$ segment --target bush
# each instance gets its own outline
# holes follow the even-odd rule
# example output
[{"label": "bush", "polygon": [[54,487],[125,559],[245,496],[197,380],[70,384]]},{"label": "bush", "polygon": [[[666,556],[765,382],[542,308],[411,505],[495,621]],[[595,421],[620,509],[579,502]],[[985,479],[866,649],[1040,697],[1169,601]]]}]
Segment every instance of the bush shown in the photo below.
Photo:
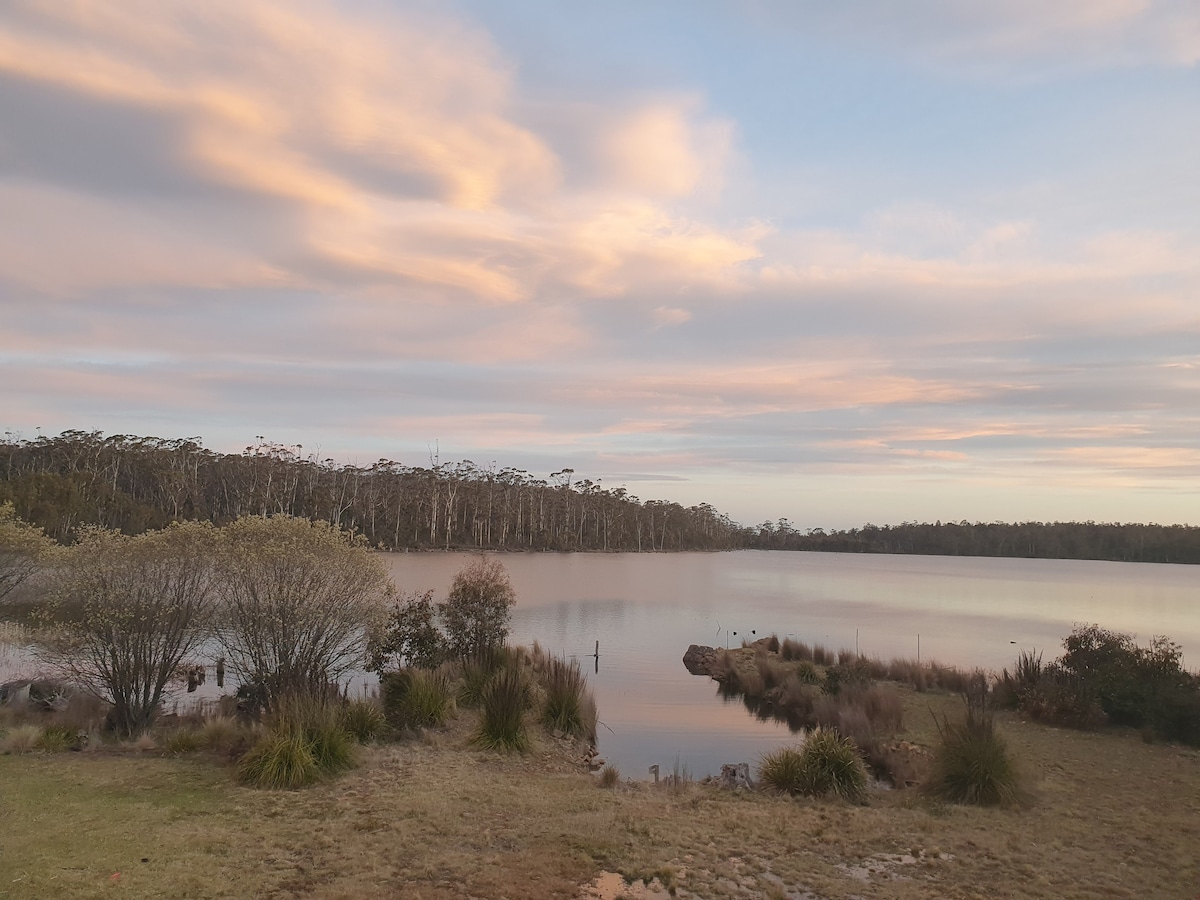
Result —
[{"label": "bush", "polygon": [[381,674],[402,662],[407,666],[434,669],[446,658],[448,650],[445,638],[437,626],[437,610],[433,600],[433,591],[428,591],[423,594],[404,595],[396,599],[382,628],[372,637],[368,649],[368,670]]},{"label": "bush", "polygon": [[415,669],[411,668],[384,674],[380,683],[383,711],[388,724],[398,730],[443,726],[455,710],[454,698],[447,677],[443,672]]},{"label": "bush", "polygon": [[530,744],[524,721],[524,715],[528,702],[529,693],[528,686],[521,671],[514,667],[501,669],[493,678],[485,694],[480,729],[475,738],[477,744],[491,749],[525,751]]},{"label": "bush", "polygon": [[351,701],[342,708],[340,716],[342,728],[360,744],[366,744],[381,736],[387,728],[387,720],[380,706],[368,700]]},{"label": "bush", "polygon": [[542,721],[546,728],[591,740],[595,740],[596,712],[594,703],[587,688],[586,680],[576,660],[567,661],[552,656],[546,661],[541,679],[545,694],[542,712]]},{"label": "bush", "polygon": [[109,721],[121,735],[130,736],[146,731],[156,717],[171,678],[184,659],[194,655],[208,635],[215,604],[211,552],[215,530],[206,524],[178,523],[160,532],[149,532],[133,537],[99,528],[85,528],[77,545],[64,552],[54,573],[55,589],[42,614],[55,635],[47,650],[62,669],[93,693],[112,702]]},{"label": "bush", "polygon": [[998,685],[1001,698],[1013,703],[1033,718],[1076,727],[1096,727],[1106,721],[1141,728],[1149,739],[1159,738],[1200,745],[1200,678],[1183,670],[1181,647],[1165,637],[1155,637],[1148,647],[1139,647],[1130,635],[1106,630],[1096,625],[1078,626],[1063,642],[1065,653],[1051,665],[1040,667],[1040,658],[1023,653],[1016,663],[1014,676],[1005,670]]},{"label": "bush", "polygon": [[932,796],[948,802],[988,806],[1013,804],[1020,797],[1017,773],[1004,742],[995,729],[994,718],[979,694],[968,695],[965,716],[960,722],[950,722],[947,717],[937,723],[940,734],[940,742],[934,754],[931,775],[926,789]]},{"label": "bush", "polygon": [[461,659],[502,646],[508,635],[511,607],[516,603],[516,596],[505,568],[499,560],[481,556],[467,566],[455,576],[446,602],[440,606],[440,610],[450,652]]},{"label": "bush", "polygon": [[307,693],[317,697],[348,672],[362,665],[371,632],[392,589],[385,565],[358,536],[325,523],[284,516],[260,517],[242,517],[221,529],[221,551],[217,559],[218,586],[227,626],[218,631],[229,667],[243,684],[255,683],[265,690],[267,707],[278,697]]}]

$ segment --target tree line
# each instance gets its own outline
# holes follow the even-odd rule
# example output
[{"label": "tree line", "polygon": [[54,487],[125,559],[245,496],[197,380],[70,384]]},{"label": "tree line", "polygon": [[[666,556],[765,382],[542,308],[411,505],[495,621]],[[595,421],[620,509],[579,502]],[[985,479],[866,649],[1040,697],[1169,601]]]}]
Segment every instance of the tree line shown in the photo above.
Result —
[{"label": "tree line", "polygon": [[608,488],[565,468],[542,479],[520,469],[478,465],[471,461],[412,466],[384,459],[367,466],[339,464],[296,446],[259,440],[241,453],[219,453],[202,447],[199,438],[164,439],[68,430],[58,436],[0,440],[0,501],[11,500],[19,515],[62,543],[70,542],[79,528],[92,524],[134,535],[178,521],[207,521],[220,526],[244,516],[285,515],[319,521],[362,535],[372,547],[388,549],[456,549],[645,551],[734,549],[746,546],[746,530],[707,503],[686,507],[669,501],[641,500],[622,487]]},{"label": "tree line", "polygon": [[383,459],[367,466],[338,464],[298,445],[285,445],[260,438],[241,453],[221,453],[205,448],[197,437],[168,439],[70,430],[59,435],[0,439],[0,502],[11,501],[18,515],[61,543],[70,543],[82,526],[99,526],[135,535],[179,521],[206,521],[221,526],[245,516],[285,515],[319,521],[360,534],[372,547],[388,549],[560,550],[624,552],[751,549],[1200,563],[1200,528],[1184,525],[1078,522],[914,522],[840,530],[798,529],[786,518],[746,528],[705,502],[688,507],[669,501],[639,499],[623,487],[609,488],[566,467],[543,478],[521,469],[433,459],[424,467]]},{"label": "tree line", "polygon": [[908,522],[897,525],[865,525],[859,528],[827,531],[819,528],[799,531],[785,521],[760,525],[753,545],[767,549],[861,553],[1071,559],[1200,564],[1200,527],[1185,525],[1079,522],[946,522],[924,523]]}]

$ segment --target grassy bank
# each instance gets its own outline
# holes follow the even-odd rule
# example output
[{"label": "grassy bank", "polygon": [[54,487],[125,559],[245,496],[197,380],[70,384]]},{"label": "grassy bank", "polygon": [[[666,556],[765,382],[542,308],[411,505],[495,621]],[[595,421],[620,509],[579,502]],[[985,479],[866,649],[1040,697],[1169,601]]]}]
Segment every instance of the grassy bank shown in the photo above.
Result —
[{"label": "grassy bank", "polygon": [[[998,720],[1031,790],[1030,805],[1010,811],[931,805],[912,791],[872,791],[867,806],[719,791],[696,784],[676,789],[623,783],[608,791],[576,761],[574,744],[540,735],[529,754],[495,754],[472,743],[477,713],[465,709],[443,729],[405,743],[365,749],[359,769],[300,791],[263,791],[239,786],[212,757],[170,757],[157,750],[0,756],[0,898],[91,897],[107,891],[133,897],[186,896],[349,897],[391,895],[421,898],[574,897],[601,872],[617,872],[631,879],[658,876],[681,896],[722,897],[853,897],[1189,897],[1200,893],[1200,753],[1175,745],[1146,744],[1133,732],[1088,733],[1048,727],[1005,714]],[[908,738],[931,745],[937,735],[930,712],[956,712],[958,698],[902,689]]]}]

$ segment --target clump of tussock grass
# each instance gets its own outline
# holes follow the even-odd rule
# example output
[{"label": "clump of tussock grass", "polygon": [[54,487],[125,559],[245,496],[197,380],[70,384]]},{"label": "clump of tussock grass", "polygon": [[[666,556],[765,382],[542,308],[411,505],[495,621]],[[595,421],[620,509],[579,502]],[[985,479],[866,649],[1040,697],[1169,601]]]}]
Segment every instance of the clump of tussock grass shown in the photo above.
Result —
[{"label": "clump of tussock grass", "polygon": [[810,732],[801,747],[785,747],[763,756],[759,768],[759,779],[768,789],[781,794],[820,796],[834,795],[851,802],[864,802],[866,793],[867,773],[854,740],[842,736],[834,729],[819,728]]},{"label": "clump of tussock grass", "polygon": [[802,751],[802,747],[782,747],[763,756],[760,761],[758,772],[760,782],[766,789],[780,794],[797,795],[803,793],[806,782]]},{"label": "clump of tussock grass", "polygon": [[174,731],[167,736],[163,744],[163,749],[168,753],[174,755],[183,755],[195,752],[205,747],[205,741],[199,729],[189,728],[182,728]]},{"label": "clump of tussock grass", "polygon": [[813,652],[810,646],[802,642],[795,641],[790,638],[786,638],[781,644],[778,651],[782,659],[786,661],[805,661],[812,662],[813,658]]},{"label": "clump of tussock grass", "polygon": [[313,697],[296,696],[283,698],[269,717],[268,730],[241,760],[238,770],[239,779],[250,786],[269,788],[294,788],[313,783],[323,777],[337,774],[354,766],[355,759],[353,738],[341,727],[339,709],[329,701]]},{"label": "clump of tussock grass", "polygon": [[824,680],[821,674],[817,671],[816,667],[811,661],[803,660],[793,670],[793,674],[801,683],[811,685],[819,686],[823,684]]},{"label": "clump of tussock grass", "polygon": [[522,671],[517,668],[506,668],[496,673],[489,685],[484,697],[480,727],[473,741],[479,745],[491,749],[524,751],[529,748],[530,742],[524,719],[529,700],[529,688]]},{"label": "clump of tussock grass", "polygon": [[1018,801],[1021,792],[1017,770],[1004,741],[995,729],[994,715],[988,707],[986,683],[979,677],[965,695],[965,714],[961,720],[953,722],[946,716],[940,721],[935,718],[941,739],[934,753],[931,774],[925,788],[932,797],[948,802],[985,806],[1010,805]]},{"label": "clump of tussock grass", "polygon": [[546,728],[591,740],[595,740],[596,718],[596,708],[586,683],[586,679],[576,660],[567,661],[551,656],[541,667],[541,680],[544,692],[542,711],[542,721]]},{"label": "clump of tussock grass", "polygon": [[604,788],[610,789],[616,786],[620,778],[619,770],[614,766],[610,764],[604,766],[601,771],[599,777],[599,785]]},{"label": "clump of tussock grass", "polygon": [[240,782],[256,787],[274,789],[293,789],[310,784],[319,779],[321,774],[310,744],[302,733],[287,732],[283,733],[271,732],[261,738],[242,759],[237,770]]},{"label": "clump of tussock grass", "polygon": [[444,672],[410,668],[384,674],[380,681],[383,710],[387,723],[397,731],[442,726],[456,711],[454,696],[448,678]]},{"label": "clump of tussock grass", "polygon": [[767,651],[774,654],[778,654],[780,652],[781,642],[776,634],[772,634],[767,638],[764,646]]},{"label": "clump of tussock grass", "polygon": [[834,664],[834,654],[822,645],[818,644],[814,644],[811,649],[812,653],[812,660],[816,665],[825,666],[829,666]]},{"label": "clump of tussock grass", "polygon": [[44,728],[38,725],[30,724],[21,724],[13,727],[0,738],[0,752],[7,754],[21,754],[28,753],[39,748]]},{"label": "clump of tussock grass", "polygon": [[387,728],[388,723],[383,711],[378,704],[370,700],[363,699],[349,702],[340,709],[340,722],[343,729],[359,744],[367,744],[383,735]]},{"label": "clump of tussock grass", "polygon": [[80,748],[80,734],[78,730],[62,724],[50,724],[45,726],[38,743],[38,748],[50,752],[61,752]]},{"label": "clump of tussock grass", "polygon": [[233,716],[219,715],[205,720],[199,728],[199,736],[204,747],[211,752],[222,753],[231,753],[251,736],[250,730],[243,727]]},{"label": "clump of tussock grass", "polygon": [[790,668],[779,661],[777,656],[761,650],[755,654],[755,667],[764,687],[764,693],[780,685],[790,674]]}]

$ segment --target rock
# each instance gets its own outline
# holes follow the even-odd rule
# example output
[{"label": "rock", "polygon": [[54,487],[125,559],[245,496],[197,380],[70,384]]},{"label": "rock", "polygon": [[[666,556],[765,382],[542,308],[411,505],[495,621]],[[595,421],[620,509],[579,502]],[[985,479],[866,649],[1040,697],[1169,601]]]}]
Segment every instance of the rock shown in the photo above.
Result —
[{"label": "rock", "polygon": [[683,657],[683,662],[688,671],[694,675],[703,675],[712,676],[719,652],[716,648],[693,644],[689,646]]}]

